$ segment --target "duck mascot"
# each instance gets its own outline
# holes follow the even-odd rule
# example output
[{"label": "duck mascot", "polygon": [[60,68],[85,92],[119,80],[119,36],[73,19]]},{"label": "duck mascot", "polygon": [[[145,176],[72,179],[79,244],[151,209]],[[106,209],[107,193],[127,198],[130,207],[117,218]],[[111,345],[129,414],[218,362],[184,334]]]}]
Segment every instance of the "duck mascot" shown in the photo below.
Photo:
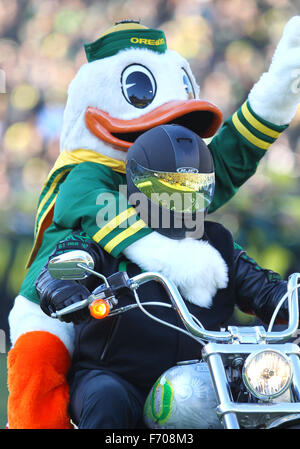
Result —
[{"label": "duck mascot", "polygon": [[[199,273],[203,266],[201,254],[201,241],[194,239],[177,240],[165,237],[149,227],[138,215],[136,209],[128,204],[119,186],[126,185],[125,168],[126,151],[141,133],[158,125],[170,123],[180,124],[192,130],[203,138],[212,138],[209,145],[215,163],[216,183],[214,200],[210,208],[211,213],[228,201],[245,181],[255,173],[258,163],[269,147],[287,127],[296,113],[300,99],[300,89],[293,89],[295,81],[293,74],[300,66],[300,15],[288,21],[269,69],[255,84],[241,108],[222,124],[222,115],[218,107],[199,98],[199,89],[187,61],[176,52],[168,49],[163,31],[148,28],[135,21],[122,21],[105,32],[99,39],[85,47],[88,62],[80,68],[69,88],[62,129],[60,154],[42,189],[37,209],[34,246],[28,263],[28,272],[9,316],[11,347],[8,356],[8,427],[12,429],[66,429],[72,427],[68,413],[68,391],[67,374],[71,363],[74,346],[74,324],[51,318],[42,312],[34,282],[57,244],[75,229],[82,229],[82,237],[69,241],[67,249],[84,249],[86,234],[114,257],[126,257],[147,270],[161,271],[185,291],[185,297],[192,302],[197,302],[197,292],[203,291],[202,278]],[[210,279],[213,289],[225,287],[226,274]]]}]

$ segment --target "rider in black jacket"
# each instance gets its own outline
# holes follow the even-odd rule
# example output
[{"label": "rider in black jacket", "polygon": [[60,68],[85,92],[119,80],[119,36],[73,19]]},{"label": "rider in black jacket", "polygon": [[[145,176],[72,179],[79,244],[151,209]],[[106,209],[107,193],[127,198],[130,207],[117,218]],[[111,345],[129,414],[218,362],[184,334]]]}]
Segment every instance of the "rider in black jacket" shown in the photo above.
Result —
[{"label": "rider in black jacket", "polygon": [[[72,366],[69,376],[70,386],[70,410],[72,418],[80,428],[133,428],[141,425],[142,410],[145,399],[152,386],[163,371],[175,365],[179,361],[200,358],[201,347],[198,342],[181,333],[152,320],[137,309],[101,320],[90,317],[87,309],[64,316],[65,321],[74,321],[75,325],[75,349]],[[207,246],[218,253],[226,264],[228,278],[225,286],[217,289],[210,304],[197,304],[190,301],[182,294],[191,313],[200,320],[204,327],[211,330],[218,330],[232,315],[235,304],[245,312],[256,314],[264,323],[269,321],[276,306],[281,298],[286,292],[287,284],[278,274],[260,267],[241,247],[234,243],[231,233],[220,224],[205,220],[200,240]],[[69,281],[53,279],[45,265],[36,283],[42,310],[48,315],[88,296],[96,286],[97,279],[90,275],[85,281]],[[59,244],[55,252],[50,258],[67,251],[82,249],[89,252],[95,262],[95,269],[107,277],[121,270],[126,270],[130,278],[141,272],[141,267],[133,261],[125,258],[117,259],[113,257],[78,229],[72,233],[69,238]],[[154,281],[141,286],[138,291],[140,302],[151,301],[169,302],[163,287]],[[150,308],[152,314],[176,326],[183,327],[177,313],[172,309],[156,306]],[[203,169],[203,161],[207,155],[204,147],[198,145],[196,150],[200,153],[201,176],[212,171],[209,160]],[[131,291],[123,290],[118,297],[118,307],[135,302]],[[141,149],[134,144],[128,159],[133,155],[136,166]],[[285,302],[278,315],[279,320],[287,320],[287,306]],[[146,158],[138,169],[144,168],[143,181],[147,180]],[[179,173],[172,167],[167,167],[164,172],[169,175]],[[212,193],[205,179],[205,194]],[[182,239],[183,235],[176,235],[177,227],[171,237]],[[176,149],[176,141],[171,150]],[[176,153],[178,162],[180,154]],[[183,179],[178,177],[175,182]]]},{"label": "rider in black jacket", "polygon": [[[102,320],[97,320],[89,316],[87,310],[66,316],[66,321],[75,321],[75,349],[71,371],[69,377],[71,388],[70,405],[72,418],[82,428],[118,428],[135,427],[141,415],[143,404],[147,394],[161,373],[179,361],[200,358],[201,345],[187,336],[152,320],[142,313],[138,308],[126,313]],[[217,247],[216,239],[211,237],[216,232],[222,241],[226,240],[226,262],[230,264],[228,287],[217,291],[210,308],[204,308],[185,302],[188,308],[201,322],[207,329],[216,330],[232,316],[234,305],[237,304],[241,310],[255,313],[263,322],[268,322],[279,300],[286,291],[287,283],[272,271],[263,269],[232,241],[231,233],[217,223],[207,222],[205,228],[205,238]],[[86,298],[97,285],[97,278],[90,276],[84,281],[68,281],[52,279],[46,266],[36,284],[41,300],[41,308],[48,314],[53,310],[59,310],[73,302]],[[86,237],[79,231],[72,238],[60,243],[52,258],[65,250],[79,249],[84,241],[84,250],[91,254],[95,262],[95,270],[109,276],[124,267],[131,278],[142,270],[130,261],[113,258],[94,242],[90,239],[88,249]],[[165,291],[158,283],[151,282],[140,287],[138,291],[141,302],[152,301],[168,302]],[[182,323],[173,309],[152,306],[151,313],[164,320],[181,327]],[[120,294],[118,306],[134,303],[132,292]],[[278,316],[282,321],[287,319],[286,304],[281,309]],[[98,401],[106,406],[97,406]]]}]

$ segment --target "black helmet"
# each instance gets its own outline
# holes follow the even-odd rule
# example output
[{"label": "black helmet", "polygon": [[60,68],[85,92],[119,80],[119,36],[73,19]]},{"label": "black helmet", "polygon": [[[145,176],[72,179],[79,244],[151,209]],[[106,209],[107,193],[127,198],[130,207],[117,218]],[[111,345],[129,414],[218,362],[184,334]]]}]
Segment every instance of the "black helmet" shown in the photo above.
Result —
[{"label": "black helmet", "polygon": [[213,160],[210,151],[202,139],[192,131],[180,125],[171,124],[156,127],[140,135],[128,151],[126,165],[126,172],[129,203],[135,206],[140,216],[149,226],[162,234],[174,239],[181,239],[187,236],[198,238],[203,237],[204,223],[204,218],[213,198],[215,181]]}]

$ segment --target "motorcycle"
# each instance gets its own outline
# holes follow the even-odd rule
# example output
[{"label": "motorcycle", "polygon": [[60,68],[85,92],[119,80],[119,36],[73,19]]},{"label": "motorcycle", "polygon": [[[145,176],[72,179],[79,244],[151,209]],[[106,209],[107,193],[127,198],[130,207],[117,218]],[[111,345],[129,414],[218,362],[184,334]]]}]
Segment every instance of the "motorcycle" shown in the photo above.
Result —
[{"label": "motorcycle", "polygon": [[[63,315],[88,307],[92,316],[97,319],[106,319],[117,314],[126,313],[137,307],[150,318],[186,334],[197,341],[202,346],[200,359],[180,362],[162,374],[152,388],[147,398],[144,409],[144,419],[147,427],[158,429],[210,428],[217,429],[255,429],[300,428],[300,351],[298,345],[289,341],[297,332],[299,320],[298,291],[300,273],[294,273],[288,278],[287,291],[278,304],[266,330],[264,326],[230,326],[219,331],[211,331],[204,328],[199,320],[190,314],[180,293],[174,283],[161,274],[153,272],[143,272],[131,278],[124,272],[118,272],[107,278],[94,270],[94,264],[90,255],[84,251],[72,251],[60,255],[50,260],[48,266],[50,274],[56,279],[79,280],[93,274],[103,281],[88,298],[64,308],[52,314],[53,318],[62,319]],[[138,294],[139,286],[151,281],[156,281],[163,286],[170,300],[170,304],[154,301],[141,303]],[[158,305],[175,309],[184,325],[183,329],[161,320],[150,313],[148,309]],[[284,301],[288,301],[289,318],[287,328],[279,331],[272,330],[278,312]],[[122,307],[118,307],[117,293],[123,288],[129,288],[134,294],[135,302]]]}]

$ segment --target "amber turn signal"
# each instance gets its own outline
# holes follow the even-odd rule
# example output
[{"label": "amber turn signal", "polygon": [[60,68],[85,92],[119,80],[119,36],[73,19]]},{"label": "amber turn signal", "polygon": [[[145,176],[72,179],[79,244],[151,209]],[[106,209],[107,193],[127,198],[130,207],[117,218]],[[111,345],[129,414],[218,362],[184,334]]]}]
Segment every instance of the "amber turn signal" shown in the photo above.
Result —
[{"label": "amber turn signal", "polygon": [[99,319],[105,318],[109,313],[110,311],[110,307],[108,303],[108,302],[103,299],[96,299],[91,303],[90,308],[90,313],[94,318]]}]

